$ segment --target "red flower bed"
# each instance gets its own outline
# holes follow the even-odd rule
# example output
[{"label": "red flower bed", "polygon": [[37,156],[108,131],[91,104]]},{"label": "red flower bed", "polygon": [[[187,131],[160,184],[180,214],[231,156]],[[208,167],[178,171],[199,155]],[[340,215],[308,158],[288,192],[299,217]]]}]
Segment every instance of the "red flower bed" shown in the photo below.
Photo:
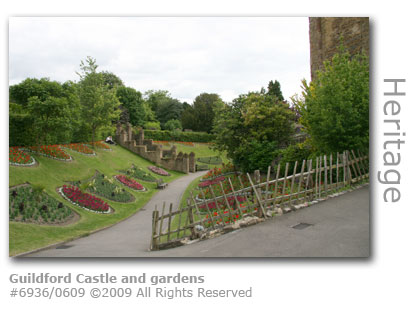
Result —
[{"label": "red flower bed", "polygon": [[71,149],[80,153],[81,153],[88,155],[95,155],[94,151],[92,150],[88,147],[83,144],[79,143],[69,143],[71,144],[62,145],[62,147],[65,147]]},{"label": "red flower bed", "polygon": [[[210,210],[217,209],[216,202],[214,201],[210,202],[208,202],[207,205],[204,203],[200,205],[199,206],[200,209],[205,209],[209,208]],[[229,203],[230,207],[233,207],[235,203],[235,200],[233,196],[231,196],[227,198],[227,199]],[[218,208],[222,208],[226,207],[226,204],[224,200],[221,200],[217,202],[217,205],[220,207]],[[240,196],[237,196],[237,201],[240,203],[245,201],[245,198]]]},{"label": "red flower bed", "polygon": [[141,184],[134,180],[123,175],[116,175],[115,178],[123,184],[130,188],[141,191],[145,189]]},{"label": "red flower bed", "polygon": [[101,141],[94,141],[96,142],[91,143],[93,142],[86,143],[89,145],[99,148],[107,150],[111,150],[111,148],[106,144]]},{"label": "red flower bed", "polygon": [[71,157],[60,148],[60,146],[56,145],[47,145],[43,146],[35,146],[29,147],[29,150],[58,160],[63,160],[67,161],[71,160]]},{"label": "red flower bed", "polygon": [[35,163],[35,160],[29,155],[17,147],[10,147],[9,150],[9,161],[11,164],[22,165],[30,165]]},{"label": "red flower bed", "polygon": [[109,205],[99,198],[87,193],[82,192],[79,188],[72,186],[68,186],[64,185],[61,190],[64,196],[68,198],[72,202],[82,207],[90,210],[99,212],[106,213],[110,210]]},{"label": "red flower bed", "polygon": [[166,171],[163,169],[159,168],[155,166],[149,166],[148,169],[153,172],[159,175],[166,176],[170,176],[170,174]]},{"label": "red flower bed", "polygon": [[219,176],[214,179],[212,180],[207,180],[200,183],[199,184],[198,186],[201,188],[207,187],[214,184],[218,184],[220,181],[224,181],[225,179],[225,177],[223,176]]},{"label": "red flower bed", "polygon": [[220,168],[214,167],[216,168],[214,168],[210,170],[204,175],[202,179],[209,179],[215,177],[216,177],[222,174],[222,169]]}]

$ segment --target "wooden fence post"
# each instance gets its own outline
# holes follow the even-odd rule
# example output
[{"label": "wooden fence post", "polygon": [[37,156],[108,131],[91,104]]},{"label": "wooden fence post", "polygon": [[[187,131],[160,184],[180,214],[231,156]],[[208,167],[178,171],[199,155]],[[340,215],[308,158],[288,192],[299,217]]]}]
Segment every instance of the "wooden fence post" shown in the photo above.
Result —
[{"label": "wooden fence post", "polygon": [[157,218],[159,213],[157,210],[156,206],[155,205],[155,209],[152,214],[152,231],[151,244],[150,249],[153,250],[157,250],[158,246],[156,235],[157,236],[156,228],[157,230]]},{"label": "wooden fence post", "polygon": [[302,183],[303,185],[304,179],[304,172],[306,160],[303,160],[302,164],[301,173],[299,180],[297,194],[296,202],[298,205],[299,201],[300,194],[301,188]]},{"label": "wooden fence post", "polygon": [[256,197],[256,199],[261,209],[263,217],[266,217],[266,213],[264,207],[264,206],[255,187],[253,183],[249,174],[247,173],[248,178],[252,188],[255,193]]},{"label": "wooden fence post", "polygon": [[292,198],[294,182],[295,182],[295,177],[297,170],[298,161],[295,161],[293,173],[292,180],[291,178],[291,183],[289,195],[289,205],[291,208],[292,202]]},{"label": "wooden fence post", "polygon": [[197,234],[194,223],[194,219],[193,212],[192,208],[193,208],[190,202],[190,199],[187,199],[188,210],[189,222],[191,226],[191,237],[192,239],[196,239],[197,238]]}]

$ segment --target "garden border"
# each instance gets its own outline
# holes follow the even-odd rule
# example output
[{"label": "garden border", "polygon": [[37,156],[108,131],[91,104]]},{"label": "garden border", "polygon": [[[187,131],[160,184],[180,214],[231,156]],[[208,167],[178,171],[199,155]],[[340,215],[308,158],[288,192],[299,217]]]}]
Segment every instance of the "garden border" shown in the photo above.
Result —
[{"label": "garden border", "polygon": [[70,200],[62,191],[62,188],[64,187],[57,187],[57,191],[61,196],[72,204],[73,204],[85,210],[93,213],[106,214],[114,214],[115,212],[114,208],[112,208],[112,206],[108,204],[109,208],[109,210],[107,211],[97,211],[93,210],[83,207],[76,203]]},{"label": "garden border", "polygon": [[120,184],[128,188],[133,191],[138,192],[145,192],[149,190],[144,186],[141,184],[143,186],[143,190],[140,190],[134,189],[124,184],[119,180],[117,179],[117,175],[114,175],[116,176],[112,176],[120,183],[122,183]]}]

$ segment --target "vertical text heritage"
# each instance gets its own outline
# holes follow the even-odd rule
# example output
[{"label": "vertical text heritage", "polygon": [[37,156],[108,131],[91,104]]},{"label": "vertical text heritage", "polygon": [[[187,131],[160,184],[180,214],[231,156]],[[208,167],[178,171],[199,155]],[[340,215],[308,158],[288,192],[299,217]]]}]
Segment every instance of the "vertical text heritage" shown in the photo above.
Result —
[{"label": "vertical text heritage", "polygon": [[383,198],[385,202],[397,202],[401,199],[401,194],[399,189],[401,177],[401,175],[398,169],[401,162],[401,152],[400,154],[401,145],[405,144],[405,140],[401,139],[401,137],[405,137],[406,133],[401,130],[400,112],[401,112],[402,97],[407,94],[403,88],[406,79],[384,79],[384,84],[389,87],[384,92],[384,96],[388,98],[383,107],[384,120],[383,121],[385,127],[383,146],[383,170],[378,171],[377,178],[380,183],[388,186],[383,193]]}]

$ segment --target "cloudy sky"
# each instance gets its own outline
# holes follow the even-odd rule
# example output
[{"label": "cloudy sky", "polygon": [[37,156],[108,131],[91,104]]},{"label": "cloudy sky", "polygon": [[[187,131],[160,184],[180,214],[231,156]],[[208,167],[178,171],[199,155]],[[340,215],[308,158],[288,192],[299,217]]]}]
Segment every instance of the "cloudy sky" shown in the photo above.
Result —
[{"label": "cloudy sky", "polygon": [[309,79],[309,51],[308,18],[206,17],[126,17],[118,18],[96,17],[57,18],[43,17],[30,18],[24,17],[12,17],[9,21],[9,84],[16,84],[28,77],[40,78],[45,77],[62,82],[69,80],[78,81],[79,62],[89,56],[96,59],[100,71],[105,70],[112,72],[121,78],[125,84],[142,92],[149,90],[168,90],[172,96],[183,101],[192,102],[196,96],[203,92],[217,93],[226,101],[230,101],[242,93],[266,87],[270,80],[279,80],[286,99],[294,94],[301,92],[300,83],[303,78]]}]

